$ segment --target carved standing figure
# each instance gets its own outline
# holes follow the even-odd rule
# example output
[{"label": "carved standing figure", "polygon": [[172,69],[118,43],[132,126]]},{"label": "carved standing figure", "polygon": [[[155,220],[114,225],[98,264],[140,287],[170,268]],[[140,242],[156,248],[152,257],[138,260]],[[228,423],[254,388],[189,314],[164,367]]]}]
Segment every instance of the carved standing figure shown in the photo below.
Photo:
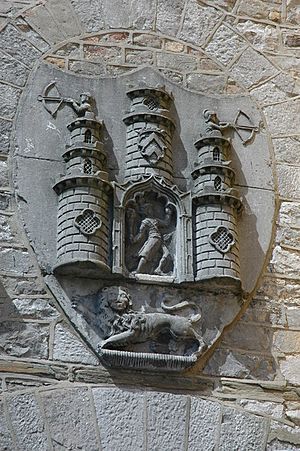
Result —
[{"label": "carved standing figure", "polygon": [[144,218],[141,223],[138,233],[135,235],[133,231],[134,220],[136,215],[135,210],[131,209],[131,208],[127,210],[128,221],[130,230],[130,243],[135,244],[143,243],[138,253],[138,265],[135,273],[147,273],[149,270],[149,263],[154,261],[157,255],[161,255],[157,266],[153,271],[154,274],[160,275],[164,273],[164,266],[168,259],[172,257],[166,243],[168,237],[162,233],[170,226],[173,212],[173,209],[167,205],[164,210],[164,219],[160,219],[153,217],[153,206],[149,203],[145,203],[142,207],[142,211]]}]

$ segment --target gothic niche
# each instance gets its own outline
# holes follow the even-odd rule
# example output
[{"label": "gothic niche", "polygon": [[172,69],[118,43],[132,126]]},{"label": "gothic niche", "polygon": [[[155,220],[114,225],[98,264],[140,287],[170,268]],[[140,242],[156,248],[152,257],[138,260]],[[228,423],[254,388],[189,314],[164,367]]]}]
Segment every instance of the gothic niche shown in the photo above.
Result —
[{"label": "gothic niche", "polygon": [[133,198],[127,201],[125,209],[126,234],[125,243],[125,260],[128,271],[133,274],[144,274],[162,276],[172,275],[174,271],[174,261],[176,258],[176,237],[175,232],[176,228],[177,214],[175,205],[168,200],[167,196],[151,190],[136,193]]}]

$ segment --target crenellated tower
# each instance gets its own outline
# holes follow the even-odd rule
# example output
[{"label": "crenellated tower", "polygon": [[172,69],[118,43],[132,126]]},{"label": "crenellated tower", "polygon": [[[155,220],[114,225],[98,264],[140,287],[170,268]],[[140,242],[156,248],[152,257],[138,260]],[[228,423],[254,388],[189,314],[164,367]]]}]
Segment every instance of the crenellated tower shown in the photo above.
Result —
[{"label": "crenellated tower", "polygon": [[106,170],[106,157],[101,140],[101,134],[102,122],[97,119],[91,107],[91,98],[89,94],[82,94],[80,103],[73,101],[72,106],[78,116],[67,126],[70,133],[70,144],[63,155],[66,166],[66,174],[55,184],[54,189],[58,196],[57,252],[57,262],[55,270],[63,273],[71,266],[77,265],[82,273],[96,267],[109,272],[110,222],[109,200],[111,195],[111,188]]},{"label": "crenellated tower", "polygon": [[214,278],[228,278],[240,282],[239,244],[237,222],[238,214],[242,206],[238,193],[233,187],[235,176],[234,170],[230,166],[231,142],[223,136],[223,131],[231,126],[230,124],[220,123],[215,113],[205,110],[204,115],[206,126],[204,134],[195,144],[198,151],[198,160],[192,173],[194,181],[193,197],[194,211],[194,257],[195,279],[197,281]]}]

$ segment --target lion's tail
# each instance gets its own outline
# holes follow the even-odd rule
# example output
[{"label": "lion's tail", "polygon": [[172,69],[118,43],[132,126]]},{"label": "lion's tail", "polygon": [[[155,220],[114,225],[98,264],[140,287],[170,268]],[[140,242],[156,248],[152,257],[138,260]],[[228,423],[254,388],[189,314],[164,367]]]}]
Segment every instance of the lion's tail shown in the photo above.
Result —
[{"label": "lion's tail", "polygon": [[169,312],[174,312],[181,309],[188,307],[193,309],[195,313],[188,319],[192,322],[190,323],[198,322],[201,318],[202,316],[200,312],[199,314],[199,308],[195,303],[191,302],[185,300],[174,305],[170,306],[166,305],[164,301],[162,301],[161,306],[164,311]]}]

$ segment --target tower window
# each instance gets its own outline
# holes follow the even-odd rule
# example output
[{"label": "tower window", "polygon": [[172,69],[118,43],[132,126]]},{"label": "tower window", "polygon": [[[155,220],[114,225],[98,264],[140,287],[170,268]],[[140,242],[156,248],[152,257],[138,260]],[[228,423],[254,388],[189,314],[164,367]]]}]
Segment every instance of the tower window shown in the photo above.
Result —
[{"label": "tower window", "polygon": [[87,159],[84,160],[83,167],[83,172],[86,174],[90,174],[90,176],[93,172],[93,166],[91,160],[87,158]]},{"label": "tower window", "polygon": [[217,147],[216,146],[213,150],[213,160],[216,161],[220,161],[220,149]]},{"label": "tower window", "polygon": [[87,143],[91,143],[92,141],[92,137],[91,132],[90,130],[86,130],[84,137],[84,142]]},{"label": "tower window", "polygon": [[216,191],[220,191],[222,186],[222,182],[220,177],[218,175],[214,180],[214,187]]}]

